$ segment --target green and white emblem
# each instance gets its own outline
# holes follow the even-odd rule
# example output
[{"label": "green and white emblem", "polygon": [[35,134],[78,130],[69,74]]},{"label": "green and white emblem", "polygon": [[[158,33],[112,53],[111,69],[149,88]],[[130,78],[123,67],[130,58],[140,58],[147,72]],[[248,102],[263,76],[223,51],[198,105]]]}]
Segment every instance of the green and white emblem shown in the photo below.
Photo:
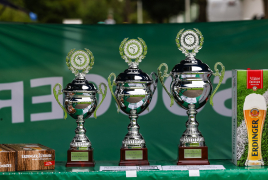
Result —
[{"label": "green and white emblem", "polygon": [[[191,59],[194,59],[194,55],[195,57],[196,55],[202,47],[204,40],[204,38],[202,34],[199,30],[194,28],[194,30],[185,30],[184,32],[184,29],[180,30],[176,38],[176,43],[180,51],[181,50],[185,55]],[[189,51],[192,50],[191,52]]]},{"label": "green and white emblem", "polygon": [[79,70],[82,70],[86,68],[90,61],[90,58],[87,53],[81,50],[77,50],[79,51],[76,51],[72,54],[71,59],[71,65],[75,68]]},{"label": "green and white emblem", "polygon": [[[138,64],[144,59],[146,54],[147,54],[147,47],[144,41],[140,38],[136,39],[132,39],[128,40],[128,38],[125,38],[122,42],[119,47],[119,51],[122,58],[127,62],[130,67],[134,68],[138,67]],[[136,59],[135,60],[133,63],[132,59]]]},{"label": "green and white emblem", "polygon": [[92,69],[92,67],[94,64],[94,57],[91,51],[85,48],[85,50],[79,50],[75,51],[75,49],[72,49],[68,54],[66,58],[66,63],[69,69],[77,76],[79,73],[84,75],[89,72],[90,69]]}]

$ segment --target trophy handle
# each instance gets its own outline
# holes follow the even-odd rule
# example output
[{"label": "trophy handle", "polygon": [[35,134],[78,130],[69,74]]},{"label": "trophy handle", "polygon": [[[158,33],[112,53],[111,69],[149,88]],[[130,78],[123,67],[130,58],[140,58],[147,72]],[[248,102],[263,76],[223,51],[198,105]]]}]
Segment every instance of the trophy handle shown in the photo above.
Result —
[{"label": "trophy handle", "polygon": [[150,75],[150,76],[153,80],[153,74],[155,77],[155,79],[153,83],[154,88],[153,91],[153,95],[155,91],[156,90],[158,81],[158,77],[156,73],[154,72],[153,71]]},{"label": "trophy handle", "polygon": [[[67,112],[65,108],[63,107],[58,98],[58,96],[63,94],[62,91],[62,85],[58,83],[53,87],[53,93],[56,100],[65,113],[64,119],[68,118],[67,117]],[[59,86],[59,90],[57,91],[56,92],[56,87]]]},{"label": "trophy handle", "polygon": [[[113,90],[113,86],[117,84],[115,83],[116,77],[117,76],[113,73],[111,73],[108,78],[108,84],[110,91],[116,102],[118,106],[118,108],[117,112],[119,113],[120,109],[120,105],[114,94]],[[111,81],[111,78],[113,75],[114,79],[112,83]]]},{"label": "trophy handle", "polygon": [[[168,77],[171,75],[167,74],[168,70],[168,67],[166,63],[163,63],[159,66],[158,71],[158,76],[161,83],[165,90],[169,96],[171,100],[170,107],[174,104],[174,98],[170,92],[169,93],[165,86],[164,83],[164,77]],[[165,68],[163,75],[162,76],[161,67],[164,66]]]},{"label": "trophy handle", "polygon": [[[213,98],[215,94],[223,80],[225,72],[225,68],[221,62],[217,62],[214,67],[214,68],[216,72],[212,74],[215,76],[219,76],[219,82],[217,86],[213,92],[210,98],[210,103],[213,107]],[[220,74],[218,68],[217,70],[217,65],[220,65],[222,69],[221,72]]]},{"label": "trophy handle", "polygon": [[[98,94],[102,94],[102,99],[100,103],[98,105],[94,112],[94,114],[95,120],[97,117],[96,113],[98,109],[102,103],[105,98],[105,97],[107,93],[107,88],[106,84],[102,83],[99,84],[99,89]],[[102,91],[101,85],[102,85],[103,85],[105,89],[103,93]]]}]

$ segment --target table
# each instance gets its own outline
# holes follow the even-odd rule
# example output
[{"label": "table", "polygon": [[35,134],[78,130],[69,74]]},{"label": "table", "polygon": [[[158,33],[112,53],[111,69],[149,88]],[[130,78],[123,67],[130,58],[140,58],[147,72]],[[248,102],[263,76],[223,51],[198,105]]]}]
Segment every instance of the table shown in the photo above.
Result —
[{"label": "table", "polygon": [[[118,180],[125,179],[135,179],[131,177],[126,177],[126,171],[99,171],[99,166],[117,166],[118,162],[97,161],[95,167],[70,168],[66,168],[65,165],[66,162],[56,162],[55,170],[37,171],[29,171],[7,172],[0,172],[0,180],[19,179],[26,180],[63,179],[80,180],[84,179],[97,180],[105,180],[114,179]],[[167,180],[184,179],[189,179],[193,180],[196,179],[200,180],[205,179],[229,179],[233,179],[237,180],[242,179],[254,179],[259,180],[264,179],[268,180],[268,166],[254,167],[238,167],[232,164],[231,160],[210,160],[211,165],[222,165],[227,169],[223,170],[200,170],[200,177],[189,177],[189,171],[138,171],[136,179],[142,180],[159,179]],[[177,161],[150,161],[150,165],[175,165]]]}]

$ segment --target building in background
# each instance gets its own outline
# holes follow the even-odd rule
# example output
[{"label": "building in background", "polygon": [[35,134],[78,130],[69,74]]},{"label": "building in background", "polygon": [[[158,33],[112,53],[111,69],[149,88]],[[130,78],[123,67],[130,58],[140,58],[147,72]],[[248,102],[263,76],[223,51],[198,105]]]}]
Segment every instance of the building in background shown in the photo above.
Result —
[{"label": "building in background", "polygon": [[264,10],[264,4],[263,0],[207,0],[207,20],[211,22],[216,21],[226,21],[245,20],[260,19],[264,18],[265,15]]}]

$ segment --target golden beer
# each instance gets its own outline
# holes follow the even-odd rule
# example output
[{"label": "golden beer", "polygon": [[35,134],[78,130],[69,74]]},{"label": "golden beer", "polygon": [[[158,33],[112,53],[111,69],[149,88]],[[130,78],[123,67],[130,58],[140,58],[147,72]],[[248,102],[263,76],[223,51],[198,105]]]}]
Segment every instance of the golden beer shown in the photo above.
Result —
[{"label": "golden beer", "polygon": [[260,165],[264,165],[261,152],[261,144],[262,132],[265,119],[266,115],[266,104],[265,100],[263,96],[258,94],[252,93],[253,94],[248,95],[245,100],[243,110],[247,129],[248,137],[248,156],[245,165],[248,166]]}]

